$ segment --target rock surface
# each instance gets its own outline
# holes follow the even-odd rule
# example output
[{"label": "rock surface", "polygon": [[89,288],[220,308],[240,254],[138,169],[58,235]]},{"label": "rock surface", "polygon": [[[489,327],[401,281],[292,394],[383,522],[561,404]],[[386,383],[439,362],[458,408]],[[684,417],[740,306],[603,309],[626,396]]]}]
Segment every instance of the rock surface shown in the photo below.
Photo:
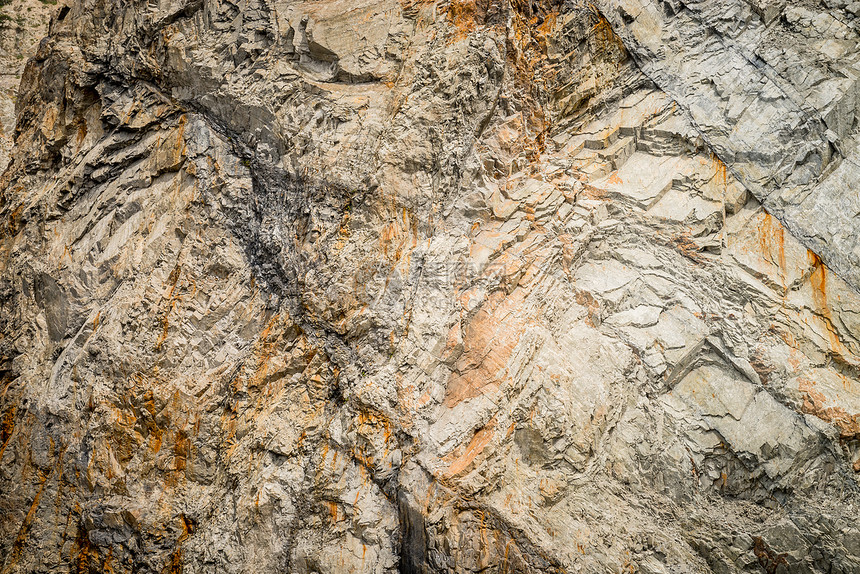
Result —
[{"label": "rock surface", "polygon": [[0,0],[0,173],[9,163],[15,124],[15,105],[17,98],[17,92],[27,59],[34,54],[38,43],[47,31],[47,26],[55,0]]},{"label": "rock surface", "polygon": [[860,377],[860,307],[853,151],[857,140],[857,3],[822,7],[775,2],[509,1],[74,0],[54,6],[49,33],[26,66],[18,93],[14,149],[0,183],[0,563],[1,572],[152,572],[439,573],[443,572],[848,573],[860,571]]},{"label": "rock surface", "polygon": [[789,3],[784,0],[738,0],[687,3],[657,0],[609,0],[599,3],[644,72],[687,112],[704,139],[743,184],[806,245],[856,288],[860,286],[860,201],[856,183],[860,175],[860,33],[857,22],[860,3],[843,0]]}]

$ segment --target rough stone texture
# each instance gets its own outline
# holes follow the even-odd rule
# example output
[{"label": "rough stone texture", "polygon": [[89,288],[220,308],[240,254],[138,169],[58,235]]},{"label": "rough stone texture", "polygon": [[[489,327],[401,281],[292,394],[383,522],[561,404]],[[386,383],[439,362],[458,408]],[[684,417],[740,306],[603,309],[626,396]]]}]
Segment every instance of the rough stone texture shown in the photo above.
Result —
[{"label": "rough stone texture", "polygon": [[[813,243],[791,211],[805,208],[768,175],[782,161],[816,201],[841,218],[808,155],[792,164],[796,148],[817,143],[814,118],[786,133],[793,101],[830,117],[801,78],[791,99],[745,88],[763,73],[740,66],[727,94],[747,100],[759,130],[722,107],[708,112],[701,58],[708,45],[694,31],[725,42],[730,32],[685,25],[692,7],[663,2],[651,37],[631,0],[605,7],[567,2],[160,0],[136,1],[78,0],[56,7],[50,30],[22,75],[12,162],[0,180],[0,553],[2,572],[406,572],[853,573],[860,569],[858,474],[860,463],[860,298],[846,269],[853,257],[835,233]],[[744,13],[754,29],[791,23],[786,6],[774,2]],[[849,142],[858,125],[842,104],[834,87],[833,143]],[[723,1],[699,6],[729,28],[736,19]],[[830,153],[831,178],[850,163]],[[848,30],[851,7],[830,10]],[[820,34],[837,47],[843,38],[826,26]],[[850,46],[837,63],[852,66]],[[717,134],[727,121],[740,133]]]},{"label": "rough stone texture", "polygon": [[17,97],[17,91],[27,59],[35,53],[37,43],[45,35],[51,11],[57,0],[0,0],[0,172],[9,164],[15,124],[15,104]]},{"label": "rough stone texture", "polygon": [[783,0],[733,0],[685,2],[674,0],[600,0],[596,2],[611,21],[643,71],[687,112],[707,143],[741,182],[808,247],[856,288],[860,288],[860,197],[856,191],[860,175],[860,48],[860,3],[837,0],[787,2]]}]

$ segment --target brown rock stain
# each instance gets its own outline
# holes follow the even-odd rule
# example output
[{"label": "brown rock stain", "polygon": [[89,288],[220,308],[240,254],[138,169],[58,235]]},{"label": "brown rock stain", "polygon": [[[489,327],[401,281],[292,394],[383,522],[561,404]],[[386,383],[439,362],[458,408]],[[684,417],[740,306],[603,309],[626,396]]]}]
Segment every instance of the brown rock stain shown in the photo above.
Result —
[{"label": "brown rock stain", "polygon": [[0,462],[6,449],[6,448],[10,441],[15,429],[15,418],[17,411],[17,407],[13,405],[13,406],[7,409],[0,421]]},{"label": "brown rock stain", "polygon": [[599,322],[600,309],[601,307],[599,302],[590,292],[579,290],[576,293],[576,303],[586,308],[587,316],[584,321],[592,327],[596,327]]},{"label": "brown rock stain", "polygon": [[813,415],[820,419],[835,425],[840,430],[840,439],[845,440],[860,439],[860,414],[851,415],[841,407],[829,407],[825,406],[827,399],[824,394],[815,389],[816,383],[810,379],[803,377],[799,379],[798,389],[803,395],[802,412]]},{"label": "brown rock stain", "polygon": [[691,236],[690,232],[685,230],[678,235],[669,239],[667,243],[681,254],[696,263],[701,264],[705,262],[705,258],[700,253],[700,247]]},{"label": "brown rock stain", "polygon": [[728,183],[728,170],[726,164],[715,155],[712,155],[712,159],[714,164],[715,170],[715,181],[723,186],[723,188],[727,187]]},{"label": "brown rock stain", "polygon": [[77,549],[75,557],[73,561],[74,571],[77,574],[82,574],[95,571],[100,571],[102,562],[99,553],[98,548],[91,543],[88,537],[87,532],[83,527],[79,525],[75,545]]},{"label": "brown rock stain", "polygon": [[164,574],[181,574],[183,571],[182,558],[183,554],[181,544],[194,533],[195,527],[195,523],[183,514],[179,514],[181,533],[177,539],[175,544],[176,548],[171,555],[167,563],[160,573]]},{"label": "brown rock stain", "polygon": [[40,477],[39,481],[40,483],[37,491],[25,517],[19,529],[11,550],[9,558],[3,571],[4,574],[11,571],[13,566],[20,560],[24,550],[29,532],[36,515],[48,478],[41,471],[37,471]]},{"label": "brown rock stain", "polygon": [[176,432],[173,449],[174,453],[174,471],[184,471],[186,467],[188,458],[189,458],[191,449],[191,443],[186,432],[183,429]]},{"label": "brown rock stain", "polygon": [[754,545],[753,551],[761,566],[767,574],[776,574],[782,566],[788,567],[788,563],[786,560],[786,554],[779,554],[772,550],[766,542],[760,536],[753,537]]},{"label": "brown rock stain", "polygon": [[39,486],[19,529],[2,571],[3,574],[10,572],[23,555],[24,549],[27,542],[28,536],[36,517],[44,491],[49,480],[57,473],[58,469],[62,472],[63,461],[66,447],[62,447],[57,454],[55,463],[48,474],[36,469],[39,479]]},{"label": "brown rock stain", "polygon": [[829,340],[829,352],[838,360],[848,362],[848,352],[841,340],[833,319],[828,301],[827,286],[827,269],[818,256],[811,251],[807,251],[807,255],[813,267],[809,280],[812,291],[812,297],[815,307],[816,317],[822,324]]},{"label": "brown rock stain", "polygon": [[452,0],[449,5],[447,15],[449,22],[455,27],[456,31],[455,40],[464,38],[478,27],[488,24],[488,18],[494,11],[498,12],[500,9],[496,0]]}]

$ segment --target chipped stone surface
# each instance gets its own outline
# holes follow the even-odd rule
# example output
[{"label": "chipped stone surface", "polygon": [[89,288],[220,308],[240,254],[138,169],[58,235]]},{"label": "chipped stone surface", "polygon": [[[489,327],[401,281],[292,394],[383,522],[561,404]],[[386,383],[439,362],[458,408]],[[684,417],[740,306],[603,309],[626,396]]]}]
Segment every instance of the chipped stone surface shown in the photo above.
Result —
[{"label": "chipped stone surface", "polygon": [[[640,3],[362,1],[278,2],[72,0],[53,6],[50,31],[22,73],[12,161],[0,179],[0,562],[1,572],[292,572],[299,573],[620,572],[856,572],[860,567],[857,522],[860,457],[860,298],[850,271],[852,227],[793,218],[810,201],[844,223],[851,213],[848,148],[857,129],[849,99],[856,6],[836,3],[827,10],[778,2]],[[783,27],[792,35],[782,56],[773,47]],[[802,38],[821,58],[803,67]],[[842,177],[841,204],[823,186]],[[769,66],[753,66],[750,45]]]},{"label": "chipped stone surface", "polygon": [[53,2],[36,0],[6,0],[0,3],[0,172],[9,164],[15,129],[17,92],[27,59],[35,53],[38,43],[46,33]]},{"label": "chipped stone surface", "polygon": [[651,0],[601,0],[596,4],[613,25],[643,72],[687,112],[696,130],[745,187],[807,247],[819,254],[825,263],[856,288],[860,287],[857,181],[860,171],[860,36],[857,18],[857,4],[838,1],[790,3],[750,0],[684,3]]}]

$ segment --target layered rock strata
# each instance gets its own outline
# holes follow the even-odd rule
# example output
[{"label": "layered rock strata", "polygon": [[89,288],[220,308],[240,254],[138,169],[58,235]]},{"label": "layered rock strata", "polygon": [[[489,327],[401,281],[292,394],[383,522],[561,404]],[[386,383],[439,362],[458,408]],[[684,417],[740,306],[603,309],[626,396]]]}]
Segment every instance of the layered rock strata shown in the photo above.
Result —
[{"label": "layered rock strata", "polygon": [[21,77],[12,161],[0,180],[0,552],[2,572],[644,572],[856,572],[860,567],[857,473],[860,469],[860,301],[854,274],[849,179],[857,120],[849,102],[856,31],[854,5],[829,7],[708,3],[459,1],[78,0],[56,6],[49,30]]}]

